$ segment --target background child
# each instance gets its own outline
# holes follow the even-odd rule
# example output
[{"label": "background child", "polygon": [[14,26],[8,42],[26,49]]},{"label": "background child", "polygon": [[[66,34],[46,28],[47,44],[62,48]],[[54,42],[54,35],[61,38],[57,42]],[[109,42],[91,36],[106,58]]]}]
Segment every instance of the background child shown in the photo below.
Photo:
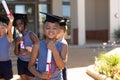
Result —
[{"label": "background child", "polygon": [[6,19],[2,17],[0,17],[0,79],[6,80],[10,80],[13,76],[12,67],[11,61],[9,53],[10,53],[9,48],[10,50],[10,46],[11,44],[13,39],[12,32],[12,26],[14,18],[12,15],[8,17],[9,19],[10,20],[8,26],[7,23],[7,19]]},{"label": "background child", "polygon": [[[64,44],[68,45],[67,41],[65,40],[65,36],[67,29],[67,25],[68,19],[60,17],[58,17],[64,20],[60,25],[60,32],[57,37],[58,41],[60,41]],[[67,68],[65,67],[62,71],[63,76],[63,80],[67,80]]]},{"label": "background child", "polygon": [[[14,21],[14,25],[17,30],[22,34],[22,37],[20,37],[18,36],[15,40],[15,47],[14,51],[17,56],[18,54],[17,66],[18,70],[18,74],[19,74],[22,80],[34,80],[34,76],[28,69],[28,62],[29,62],[32,50],[33,43],[34,44],[38,42],[39,42],[39,40],[35,33],[34,33],[26,28],[27,24],[27,15],[25,14],[14,14],[15,19]],[[20,42],[23,41],[23,44],[24,48],[20,48]]]},{"label": "background child", "polygon": [[[53,80],[63,80],[62,73],[62,68],[63,70],[67,61],[67,57],[66,59],[68,52],[68,47],[67,45],[62,43],[59,41],[57,41],[57,35],[58,35],[60,31],[59,32],[60,28],[60,23],[61,19],[58,17],[57,16],[45,13],[42,13],[46,15],[46,19],[44,23],[43,31],[45,36],[46,36],[45,39],[41,40],[39,45],[34,45],[32,54],[29,64],[29,70],[38,78],[35,80],[42,80],[46,79]],[[47,54],[49,48],[52,52],[52,59],[51,64],[50,62],[51,67],[48,72],[46,72],[46,68]],[[38,59],[38,69],[36,70],[34,66],[35,66],[35,64],[37,57]]]}]

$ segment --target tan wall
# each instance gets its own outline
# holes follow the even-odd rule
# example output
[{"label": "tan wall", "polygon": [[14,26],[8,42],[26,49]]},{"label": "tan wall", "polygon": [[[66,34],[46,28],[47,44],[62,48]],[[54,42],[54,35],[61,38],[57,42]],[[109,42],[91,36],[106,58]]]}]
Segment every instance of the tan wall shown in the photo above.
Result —
[{"label": "tan wall", "polygon": [[109,17],[108,13],[109,7],[108,9],[109,5],[108,7],[109,1],[110,0],[86,0],[86,7],[85,5],[86,9],[86,30],[97,30],[108,29],[109,28],[108,23],[109,25],[109,21],[108,17]]}]

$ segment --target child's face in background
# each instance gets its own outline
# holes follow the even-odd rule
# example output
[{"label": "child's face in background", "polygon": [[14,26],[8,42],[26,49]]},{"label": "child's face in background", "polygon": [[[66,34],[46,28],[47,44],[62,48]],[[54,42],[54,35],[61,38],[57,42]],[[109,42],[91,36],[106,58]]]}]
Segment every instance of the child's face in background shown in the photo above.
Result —
[{"label": "child's face in background", "polygon": [[57,39],[60,40],[64,37],[65,33],[66,32],[62,29],[60,29],[60,33],[57,35]]},{"label": "child's face in background", "polygon": [[56,38],[60,31],[59,24],[57,23],[46,22],[43,29],[44,33],[46,37],[47,38],[52,39],[56,39]]},{"label": "child's face in background", "polygon": [[25,26],[24,27],[24,22],[20,19],[19,19],[15,21],[15,26],[18,31],[21,32],[24,30]]}]

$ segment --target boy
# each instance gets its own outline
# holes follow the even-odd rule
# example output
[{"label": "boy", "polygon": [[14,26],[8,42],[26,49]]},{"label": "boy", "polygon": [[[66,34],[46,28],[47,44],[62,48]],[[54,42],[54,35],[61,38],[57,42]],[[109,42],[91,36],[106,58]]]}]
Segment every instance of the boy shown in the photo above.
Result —
[{"label": "boy", "polygon": [[[32,54],[29,64],[29,70],[37,77],[36,80],[63,80],[62,73],[62,69],[64,69],[64,66],[65,68],[67,62],[67,58],[66,58],[68,54],[68,47],[67,45],[62,43],[59,41],[57,41],[57,35],[59,34],[60,30],[61,17],[60,19],[59,17],[54,15],[41,12],[41,13],[46,15],[46,20],[44,21],[44,25],[43,29],[45,37],[46,38],[42,40],[41,39],[40,44],[36,44],[34,45]],[[50,49],[52,53],[52,57],[51,62],[50,64],[49,62],[49,71],[46,71],[46,64],[48,64],[46,61],[47,61],[47,57],[48,49]],[[38,67],[36,70],[35,67],[36,59],[38,59]]]},{"label": "boy", "polygon": [[[68,44],[64,37],[67,30],[67,25],[68,19],[64,18],[62,19],[64,20],[60,25],[60,32],[57,37],[58,41],[60,41],[64,44],[68,45]],[[67,80],[67,71],[66,66],[62,71],[63,76],[63,80]],[[60,18],[62,18],[61,16]]]}]

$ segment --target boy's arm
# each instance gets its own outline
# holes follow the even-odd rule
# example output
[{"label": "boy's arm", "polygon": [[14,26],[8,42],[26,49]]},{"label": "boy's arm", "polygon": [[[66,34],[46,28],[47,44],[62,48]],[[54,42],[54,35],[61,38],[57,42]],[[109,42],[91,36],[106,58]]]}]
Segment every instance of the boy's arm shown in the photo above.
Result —
[{"label": "boy's arm", "polygon": [[13,22],[14,18],[12,14],[11,16],[8,17],[10,21],[9,22],[7,29],[8,33],[8,38],[9,42],[12,42],[13,38],[12,31]]},{"label": "boy's arm", "polygon": [[52,53],[57,66],[60,70],[64,69],[64,68],[66,65],[68,54],[68,45],[64,44],[62,44],[61,54],[60,55],[55,45],[55,43],[51,42],[47,44],[47,46],[51,51],[52,49]]},{"label": "boy's arm", "polygon": [[38,56],[39,44],[38,42],[38,44],[34,44],[33,46],[32,53],[30,59],[28,68],[30,71],[32,73],[36,76],[38,77],[40,74],[40,72],[39,74],[35,68],[36,60]]},{"label": "boy's arm", "polygon": [[40,42],[36,43],[33,45],[33,49],[32,52],[28,66],[29,71],[37,77],[45,80],[50,80],[51,76],[52,75],[47,72],[41,72],[43,73],[38,72],[36,68],[35,69],[36,60],[39,54],[38,51],[39,53],[39,47],[40,47],[39,43]]},{"label": "boy's arm", "polygon": [[58,67],[58,68],[62,70],[62,68],[63,70],[66,65],[68,56],[68,45],[64,44],[62,46],[61,54],[58,53],[57,49],[55,49],[53,50],[53,54],[56,64]]}]

